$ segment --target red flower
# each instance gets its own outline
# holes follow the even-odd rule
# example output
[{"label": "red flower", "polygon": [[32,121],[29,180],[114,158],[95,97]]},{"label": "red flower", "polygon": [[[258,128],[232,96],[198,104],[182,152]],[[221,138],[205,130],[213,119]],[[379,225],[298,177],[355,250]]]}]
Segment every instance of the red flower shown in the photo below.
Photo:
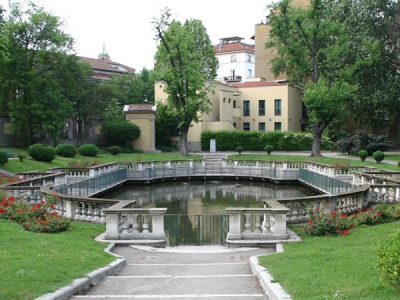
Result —
[{"label": "red flower", "polygon": [[13,196],[9,196],[9,198],[7,198],[11,201],[14,201],[15,199],[15,197]]},{"label": "red flower", "polygon": [[342,231],[341,235],[347,235],[351,232],[349,230],[346,230]]},{"label": "red flower", "polygon": [[2,213],[6,212],[6,210],[1,208],[0,209],[0,213]]},{"label": "red flower", "polygon": [[335,216],[337,212],[335,211],[333,211],[332,214],[332,216]]},{"label": "red flower", "polygon": [[381,212],[379,211],[376,213],[379,215],[381,215]]}]

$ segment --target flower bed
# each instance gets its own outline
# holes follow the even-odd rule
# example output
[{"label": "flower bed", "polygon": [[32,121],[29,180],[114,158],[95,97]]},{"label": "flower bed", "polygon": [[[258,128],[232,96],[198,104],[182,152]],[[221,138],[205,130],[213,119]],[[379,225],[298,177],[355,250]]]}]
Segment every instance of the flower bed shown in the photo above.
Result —
[{"label": "flower bed", "polygon": [[25,228],[28,231],[43,233],[51,233],[62,232],[68,230],[70,226],[70,221],[64,218],[54,211],[54,207],[53,203],[43,201],[42,203],[38,203],[31,205],[27,205],[16,199],[12,196],[7,196],[5,190],[0,190],[0,218],[5,219],[9,219],[15,221]]},{"label": "flower bed", "polygon": [[398,220],[400,220],[400,205],[394,205],[382,204],[373,209],[368,208],[364,211],[360,209],[359,212],[351,215],[339,214],[335,211],[331,213],[324,213],[319,210],[310,209],[309,212],[310,218],[306,225],[299,225],[300,230],[312,236],[329,236],[348,235],[354,226],[369,225],[373,225],[391,222]]}]

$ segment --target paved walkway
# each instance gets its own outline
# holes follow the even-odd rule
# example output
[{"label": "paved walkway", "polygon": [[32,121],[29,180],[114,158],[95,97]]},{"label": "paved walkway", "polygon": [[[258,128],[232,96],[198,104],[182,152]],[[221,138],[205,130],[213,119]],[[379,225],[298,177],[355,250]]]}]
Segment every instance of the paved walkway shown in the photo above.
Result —
[{"label": "paved walkway", "polygon": [[116,300],[125,299],[174,299],[187,300],[191,299],[246,300],[269,300],[260,283],[259,278],[253,273],[250,264],[250,257],[269,254],[275,252],[275,248],[251,248],[229,249],[219,246],[189,246],[171,247],[158,249],[149,247],[127,246],[125,247],[116,247],[113,252],[125,258],[127,264],[114,276],[107,276],[92,288],[85,295],[69,298],[74,300],[91,299],[112,299]]}]

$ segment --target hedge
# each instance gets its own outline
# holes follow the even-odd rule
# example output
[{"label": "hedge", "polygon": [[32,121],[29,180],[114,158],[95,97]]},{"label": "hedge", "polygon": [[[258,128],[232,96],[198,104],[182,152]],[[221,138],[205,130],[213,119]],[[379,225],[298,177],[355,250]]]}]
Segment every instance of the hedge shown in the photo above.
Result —
[{"label": "hedge", "polygon": [[[243,151],[264,151],[264,147],[267,145],[272,145],[275,151],[296,151],[311,150],[313,139],[312,134],[301,132],[289,132],[277,131],[265,132],[253,131],[249,132],[239,131],[203,131],[201,137],[201,143],[202,151],[210,151],[210,140],[215,138],[218,151],[235,151],[238,146],[243,146]],[[332,150],[336,149],[336,144],[327,138],[323,136],[321,146],[321,150]]]}]

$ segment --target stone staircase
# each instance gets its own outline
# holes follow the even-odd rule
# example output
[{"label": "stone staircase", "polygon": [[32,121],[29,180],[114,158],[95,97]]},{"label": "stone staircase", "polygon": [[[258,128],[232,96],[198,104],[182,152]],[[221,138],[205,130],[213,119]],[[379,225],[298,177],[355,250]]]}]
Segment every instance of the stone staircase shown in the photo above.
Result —
[{"label": "stone staircase", "polygon": [[222,166],[222,163],[225,158],[226,160],[226,155],[220,154],[207,154],[205,155],[204,156],[205,165],[206,167],[211,166]]},{"label": "stone staircase", "polygon": [[250,256],[263,255],[274,252],[274,249],[254,249],[247,251],[220,253],[193,253],[187,252],[183,253],[165,252],[159,250],[151,251],[146,251],[138,247],[116,247],[113,252],[126,258],[126,265],[114,276],[108,276],[102,279],[84,295],[74,296],[70,299],[76,300],[93,299],[172,299],[187,300],[191,299],[246,300],[269,300],[263,289],[257,276],[253,274],[250,264]]}]

